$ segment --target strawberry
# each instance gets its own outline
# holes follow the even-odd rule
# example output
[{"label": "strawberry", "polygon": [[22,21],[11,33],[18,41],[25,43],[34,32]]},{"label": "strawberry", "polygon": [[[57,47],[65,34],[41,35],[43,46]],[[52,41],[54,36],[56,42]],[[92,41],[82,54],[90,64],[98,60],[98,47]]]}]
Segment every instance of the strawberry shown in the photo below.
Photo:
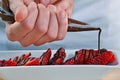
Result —
[{"label": "strawberry", "polygon": [[116,58],[112,51],[108,51],[111,56],[112,56],[109,61],[111,63],[115,61],[116,59]]},{"label": "strawberry", "polygon": [[26,59],[31,56],[31,52],[29,52],[24,55],[24,59]]},{"label": "strawberry", "polygon": [[74,57],[67,59],[64,63],[64,65],[73,65],[78,63],[76,62]]},{"label": "strawberry", "polygon": [[0,66],[31,66],[46,65],[63,65],[61,64],[67,65],[71,65],[86,64],[91,64],[106,65],[110,63],[110,64],[116,61],[115,55],[114,55],[112,51],[109,51],[105,49],[101,49],[100,51],[98,50],[88,49],[90,50],[86,49],[82,49],[75,52],[75,56],[72,57],[68,59],[64,62],[64,60],[66,57],[65,49],[63,48],[59,48],[56,52],[51,59],[50,59],[52,52],[50,48],[39,57],[41,58],[31,57],[30,58],[31,54],[30,52],[22,55],[23,56],[17,56],[13,59],[11,58],[8,60],[0,60]]},{"label": "strawberry", "polygon": [[48,64],[52,53],[50,47],[46,52],[42,54],[39,60],[40,65],[47,65]]},{"label": "strawberry", "polygon": [[13,59],[9,59],[9,60],[14,61],[18,63],[18,62],[20,58],[21,57],[17,56]]},{"label": "strawberry", "polygon": [[39,59],[37,58],[32,59],[34,60],[30,60],[25,63],[24,66],[34,66],[41,65],[39,63]]},{"label": "strawberry", "polygon": [[111,62],[115,61],[115,57],[113,53],[110,51],[106,51],[102,53],[92,59],[88,60],[87,63],[88,64],[92,64],[105,65]]},{"label": "strawberry", "polygon": [[[78,64],[86,64],[89,59],[93,59],[95,57],[99,55],[99,50],[95,50],[91,49],[87,50],[89,49],[82,49],[78,51],[77,50],[75,56],[75,60],[77,63]],[[100,54],[108,50],[105,49],[100,49]]]},{"label": "strawberry", "polygon": [[16,66],[17,64],[18,63],[13,61],[7,60],[3,60],[4,62],[3,61],[3,66]]},{"label": "strawberry", "polygon": [[19,63],[23,60],[26,59],[31,56],[31,55],[30,51],[29,53],[24,54],[20,56],[16,56],[14,59],[10,58],[9,60],[14,61],[18,63]]},{"label": "strawberry", "polygon": [[79,64],[83,64],[84,62],[84,58],[86,54],[83,53],[83,50],[78,50],[80,51],[76,51],[75,58],[76,63]]},{"label": "strawberry", "polygon": [[55,65],[56,64],[63,64],[64,60],[66,56],[65,49],[63,48],[59,48],[55,54],[54,55],[52,59],[51,57],[49,64]]},{"label": "strawberry", "polygon": [[76,51],[75,58],[75,59],[78,65],[79,64],[86,64],[87,61],[92,58],[96,56],[97,56],[98,52],[98,50],[94,50],[90,49],[91,50],[85,49],[81,49],[83,50]]},{"label": "strawberry", "polygon": [[2,60],[0,60],[0,66],[3,66],[4,61]]},{"label": "strawberry", "polygon": [[64,64],[63,63],[64,59],[62,58],[58,58],[55,63],[56,63],[56,65]]}]

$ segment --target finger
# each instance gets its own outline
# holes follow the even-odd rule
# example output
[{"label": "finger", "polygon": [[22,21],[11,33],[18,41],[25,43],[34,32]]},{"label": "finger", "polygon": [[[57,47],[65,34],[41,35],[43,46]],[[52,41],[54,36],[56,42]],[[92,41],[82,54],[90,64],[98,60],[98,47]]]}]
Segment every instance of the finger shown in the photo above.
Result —
[{"label": "finger", "polygon": [[35,27],[35,29],[34,30],[27,34],[21,42],[22,45],[24,46],[28,46],[34,43],[40,39],[43,35],[45,35],[48,29],[49,22],[50,14],[49,10],[43,5],[42,4],[38,4],[38,10],[39,12]]},{"label": "finger", "polygon": [[15,15],[15,20],[19,22],[24,20],[27,16],[28,14],[28,10],[26,6],[24,4],[22,0],[9,0],[10,6],[11,11],[12,10]]},{"label": "finger", "polygon": [[24,4],[27,6],[32,2],[35,0],[23,0]]},{"label": "finger", "polygon": [[71,17],[72,12],[73,8],[73,6],[70,6],[70,7],[66,9],[67,16],[70,17]]},{"label": "finger", "polygon": [[71,6],[73,6],[73,0],[63,0],[59,1],[59,2],[55,4],[57,8],[58,12],[62,10],[64,10],[70,7]]},{"label": "finger", "polygon": [[48,6],[50,4],[51,0],[40,0],[40,4],[41,3],[46,6]]},{"label": "finger", "polygon": [[56,15],[58,16],[58,20],[59,26],[58,33],[57,40],[61,40],[64,39],[65,36],[67,31],[68,25],[68,19],[67,15],[65,11],[61,11]]},{"label": "finger", "polygon": [[51,4],[55,4],[59,2],[60,1],[62,0],[51,0],[51,2],[50,0]]},{"label": "finger", "polygon": [[31,31],[33,30],[37,16],[38,13],[37,6],[33,1],[32,3],[30,3],[29,7],[28,5],[29,14],[27,18],[23,21],[21,23],[17,22],[16,22],[12,24],[7,26],[6,29],[7,34],[9,39],[12,41],[19,41],[21,39],[27,34]]},{"label": "finger", "polygon": [[50,13],[50,20],[48,32],[47,31],[46,35],[41,38],[39,38],[41,39],[37,41],[34,45],[38,46],[43,44],[47,42],[50,42],[56,39],[57,38],[58,28],[58,24],[56,14],[56,7],[51,5],[49,5]]}]

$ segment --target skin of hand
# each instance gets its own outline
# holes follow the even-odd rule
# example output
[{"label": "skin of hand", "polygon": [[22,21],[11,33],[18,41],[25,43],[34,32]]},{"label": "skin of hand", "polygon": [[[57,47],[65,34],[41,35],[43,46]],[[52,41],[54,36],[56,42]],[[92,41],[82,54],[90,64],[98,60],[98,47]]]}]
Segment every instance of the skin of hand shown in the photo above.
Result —
[{"label": "skin of hand", "polygon": [[10,7],[14,14],[15,14],[15,18],[16,22],[12,24],[6,24],[6,32],[9,40],[14,41],[18,41],[20,42],[22,46],[26,47],[31,45],[32,44],[36,45],[34,46],[39,46],[45,43],[64,39],[65,36],[67,31],[68,23],[68,17],[71,13],[72,12],[73,4],[72,0],[62,0],[58,2],[53,5],[54,2],[56,2],[56,0],[50,0],[52,1],[46,0],[39,0],[41,1],[35,0],[36,1],[32,0],[9,0],[10,4]]}]

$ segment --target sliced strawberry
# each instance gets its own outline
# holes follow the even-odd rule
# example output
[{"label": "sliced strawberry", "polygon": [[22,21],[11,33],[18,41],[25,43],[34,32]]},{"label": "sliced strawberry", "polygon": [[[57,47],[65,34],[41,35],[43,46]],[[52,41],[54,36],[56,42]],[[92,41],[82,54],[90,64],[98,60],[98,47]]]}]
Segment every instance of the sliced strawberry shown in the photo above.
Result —
[{"label": "sliced strawberry", "polygon": [[63,63],[64,59],[62,58],[58,58],[55,63],[56,63],[56,65],[64,64]]},{"label": "sliced strawberry", "polygon": [[23,55],[18,57],[17,64],[20,66],[21,63],[24,59],[25,54],[23,54]]},{"label": "sliced strawberry", "polygon": [[75,59],[78,65],[79,64],[87,64],[85,63],[89,60],[88,59],[92,58],[97,54],[93,51],[95,50],[81,49],[83,50],[76,51],[75,58]]},{"label": "sliced strawberry", "polygon": [[36,66],[41,65],[39,63],[39,59],[38,58],[34,58],[34,59],[29,61],[24,64],[24,66]]},{"label": "sliced strawberry", "polygon": [[24,59],[26,59],[30,57],[31,56],[31,52],[29,52],[24,55]]},{"label": "sliced strawberry", "polygon": [[75,58],[76,63],[79,64],[83,64],[84,60],[84,55],[83,50],[78,50],[80,51],[76,51]]},{"label": "sliced strawberry", "polygon": [[3,60],[0,60],[0,66],[3,66]]},{"label": "sliced strawberry", "polygon": [[4,62],[3,66],[16,66],[17,64],[17,62],[12,61],[8,60],[4,60]]},{"label": "sliced strawberry", "polygon": [[[75,60],[77,63],[78,64],[86,64],[89,59],[93,59],[95,57],[99,55],[99,50],[95,50],[91,49],[87,50],[89,49],[82,49],[78,51],[77,50],[75,56]],[[102,49],[101,48],[100,53],[107,51],[106,49]]]},{"label": "sliced strawberry", "polygon": [[100,54],[92,59],[88,60],[87,63],[88,64],[94,64],[105,65],[109,63],[109,62],[113,62],[115,58],[115,56],[113,59],[114,54],[110,51],[105,51],[107,52],[102,52],[104,53]]},{"label": "sliced strawberry", "polygon": [[44,54],[43,52],[43,56],[42,54],[39,60],[40,65],[47,65],[48,64],[52,53],[50,47]]},{"label": "sliced strawberry", "polygon": [[18,63],[18,62],[20,58],[21,57],[17,56],[13,59],[8,59],[10,60]]},{"label": "sliced strawberry", "polygon": [[116,58],[112,51],[108,51],[109,53],[109,55],[110,53],[112,57],[110,58],[109,62],[113,62],[117,59]]},{"label": "sliced strawberry", "polygon": [[67,59],[64,63],[64,65],[74,65],[78,63],[76,62],[74,57]]},{"label": "sliced strawberry", "polygon": [[[63,64],[64,60],[66,56],[65,49],[63,48],[59,48],[52,58],[50,60],[49,64],[50,64],[54,65],[60,63],[58,64]],[[60,59],[61,59],[60,62],[58,62],[59,60]],[[56,63],[57,61],[58,63]]]}]

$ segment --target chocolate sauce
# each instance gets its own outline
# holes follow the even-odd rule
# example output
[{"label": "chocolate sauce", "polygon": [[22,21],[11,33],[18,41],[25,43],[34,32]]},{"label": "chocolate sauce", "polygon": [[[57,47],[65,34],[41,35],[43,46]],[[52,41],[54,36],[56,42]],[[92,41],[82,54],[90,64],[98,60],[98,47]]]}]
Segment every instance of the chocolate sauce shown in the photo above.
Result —
[{"label": "chocolate sauce", "polygon": [[4,66],[5,64],[5,60],[2,60],[1,66]]},{"label": "chocolate sauce", "polygon": [[68,32],[76,32],[89,31],[99,31],[98,34],[98,48],[100,54],[100,37],[102,29],[98,27],[96,28],[97,27],[92,27],[86,23],[79,21],[71,19],[68,19],[68,24],[69,22],[68,27]]},{"label": "chocolate sauce", "polygon": [[16,56],[13,60],[13,61],[18,62],[19,56]]},{"label": "chocolate sauce", "polygon": [[83,64],[87,63],[86,62],[86,50],[84,49],[82,49],[82,53],[84,54],[83,60]]},{"label": "chocolate sauce", "polygon": [[23,65],[31,59],[32,58],[26,58],[28,59],[24,59],[18,64],[16,65],[21,66]]}]

